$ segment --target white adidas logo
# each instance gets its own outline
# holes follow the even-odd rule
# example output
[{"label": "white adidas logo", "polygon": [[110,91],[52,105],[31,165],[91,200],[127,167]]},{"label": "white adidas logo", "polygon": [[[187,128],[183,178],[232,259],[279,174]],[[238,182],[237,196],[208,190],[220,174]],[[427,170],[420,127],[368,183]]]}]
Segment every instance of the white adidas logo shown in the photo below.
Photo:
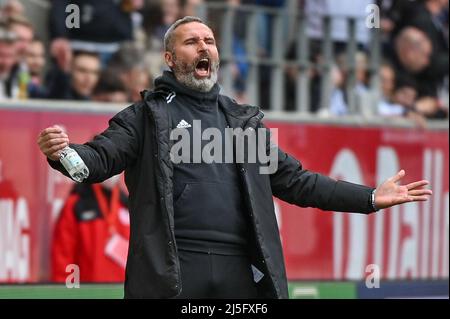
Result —
[{"label": "white adidas logo", "polygon": [[192,126],[189,123],[184,120],[182,120],[178,123],[177,128],[189,128]]}]

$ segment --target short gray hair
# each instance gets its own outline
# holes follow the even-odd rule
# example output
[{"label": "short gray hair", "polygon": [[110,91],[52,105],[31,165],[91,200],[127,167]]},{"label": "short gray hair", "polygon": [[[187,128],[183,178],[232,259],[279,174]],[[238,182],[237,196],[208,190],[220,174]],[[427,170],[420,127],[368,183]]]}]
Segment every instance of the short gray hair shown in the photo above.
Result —
[{"label": "short gray hair", "polygon": [[197,17],[191,16],[186,16],[174,22],[169,28],[166,32],[164,36],[164,47],[165,51],[169,51],[172,52],[173,50],[173,39],[174,31],[180,26],[187,23],[196,22],[201,23],[207,26],[205,22],[201,19]]}]

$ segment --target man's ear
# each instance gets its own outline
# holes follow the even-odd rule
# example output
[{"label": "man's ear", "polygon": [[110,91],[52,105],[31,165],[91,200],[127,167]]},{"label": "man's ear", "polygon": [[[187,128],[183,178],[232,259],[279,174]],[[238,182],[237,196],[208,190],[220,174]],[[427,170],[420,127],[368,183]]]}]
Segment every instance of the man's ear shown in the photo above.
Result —
[{"label": "man's ear", "polygon": [[174,66],[173,59],[173,54],[171,52],[167,51],[166,51],[164,55],[165,61],[167,65],[171,68]]}]

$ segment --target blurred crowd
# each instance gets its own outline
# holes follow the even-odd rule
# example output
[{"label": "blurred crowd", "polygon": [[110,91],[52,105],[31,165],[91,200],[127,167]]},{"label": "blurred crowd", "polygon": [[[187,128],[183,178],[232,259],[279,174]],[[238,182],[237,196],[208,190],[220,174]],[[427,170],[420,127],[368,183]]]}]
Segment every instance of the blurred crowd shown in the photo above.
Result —
[{"label": "blurred crowd", "polygon": [[[379,83],[377,93],[379,102],[374,113],[386,117],[406,117],[412,120],[420,127],[424,127],[427,119],[444,119],[448,117],[448,74],[449,70],[448,49],[448,0],[415,0],[341,1],[321,0],[313,1],[303,0],[302,4],[307,16],[310,40],[309,62],[314,66],[309,71],[310,85],[310,112],[324,112],[336,116],[349,114],[347,81],[353,80],[352,94],[356,97],[356,107],[365,108],[373,95],[370,83],[373,74],[378,75]],[[325,59],[322,50],[322,34],[316,30],[322,29],[317,18],[328,14],[334,20],[338,20],[341,15],[359,17],[361,22],[356,28],[357,53],[354,57],[354,78],[350,77],[347,49],[348,45],[348,36],[342,25],[332,24],[333,59],[331,69],[331,83],[332,87],[329,108],[320,110],[322,94],[321,83]],[[361,12],[369,13],[363,9],[373,2],[380,9],[380,19],[381,55],[378,68],[374,69],[370,67],[370,60],[373,48],[368,28],[361,19]],[[298,74],[298,68],[290,67],[286,73],[286,103],[288,109],[295,109],[296,84],[295,80]],[[295,42],[287,54],[288,59],[297,59]]]},{"label": "blurred crowd", "polygon": [[[205,0],[49,0],[48,43],[39,38],[36,29],[30,21],[21,2],[17,0],[3,0],[0,10],[0,99],[24,99],[28,98],[82,100],[123,103],[138,101],[142,90],[151,88],[154,80],[165,68],[162,52],[164,33],[173,22],[184,15],[196,15],[197,6]],[[411,118],[422,127],[426,118],[448,118],[448,15],[448,0],[380,0],[375,2],[381,10],[382,60],[378,70],[381,100],[376,111],[379,115]],[[364,6],[375,1],[297,0],[298,10],[303,10],[308,18],[308,36],[310,40],[309,61],[312,67],[307,70],[310,81],[310,112],[324,112],[321,107],[323,68],[322,40],[320,16],[350,15],[357,9],[360,15],[367,15]],[[325,111],[336,116],[348,114],[348,90],[344,90],[349,79],[349,70],[346,49],[348,38],[337,33],[332,35],[334,47],[331,76],[333,88],[329,106]],[[232,54],[237,57],[253,54],[263,58],[272,56],[274,42],[272,36],[273,18],[263,15],[258,23],[258,52],[246,52],[245,37],[245,18],[240,19],[238,10],[234,27]],[[370,37],[358,35],[355,68],[356,72],[355,93],[362,101],[370,92]],[[250,66],[243,58],[233,62],[233,86],[236,97],[240,102],[246,102],[246,85]],[[299,66],[285,66],[285,104],[288,111],[295,110]],[[262,108],[269,108],[270,66],[260,66],[260,100]],[[241,3],[280,8],[288,5],[288,0],[217,0],[213,2],[227,2],[238,9]],[[76,4],[80,9],[81,28],[67,28],[70,12],[65,10],[70,4]],[[296,43],[286,43],[285,60],[297,59]],[[219,19],[211,15],[208,19],[214,26]],[[332,31],[340,30],[337,25]]]},{"label": "blurred crowd", "polygon": [[379,71],[383,99],[378,111],[383,115],[395,115],[400,112],[402,107],[412,116],[422,116],[428,118],[448,118],[448,76],[449,72],[448,13],[448,0],[423,0],[421,1],[381,1],[382,16],[381,25],[383,33],[383,53],[384,61]]}]

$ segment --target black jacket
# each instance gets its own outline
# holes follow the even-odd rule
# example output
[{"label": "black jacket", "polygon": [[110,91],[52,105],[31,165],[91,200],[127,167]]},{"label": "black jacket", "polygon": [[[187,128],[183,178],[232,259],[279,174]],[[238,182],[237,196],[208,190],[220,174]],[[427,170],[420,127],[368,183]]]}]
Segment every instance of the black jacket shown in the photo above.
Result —
[{"label": "black jacket", "polygon": [[[170,298],[180,293],[182,286],[180,279],[180,268],[174,234],[173,185],[173,167],[169,155],[170,149],[168,107],[165,97],[170,93],[162,91],[147,92],[143,93],[143,101],[127,108],[119,113],[110,120],[108,129],[84,145],[71,145],[80,155],[90,169],[90,176],[86,182],[93,183],[100,182],[125,170],[125,179],[129,192],[130,226],[130,244],[126,271],[125,290],[125,298]],[[260,298],[288,298],[288,292],[284,261],[278,228],[274,211],[272,195],[293,204],[305,207],[317,207],[326,210],[368,213],[372,211],[370,199],[373,188],[335,180],[303,169],[301,163],[274,145],[267,144],[267,148],[274,147],[278,154],[278,170],[272,175],[259,174],[259,164],[238,164],[246,204],[252,223],[252,263],[266,275],[257,285]],[[219,95],[219,105],[223,110],[231,127],[254,128],[262,127],[263,113],[256,107],[238,104],[230,98]],[[66,174],[59,162],[48,161],[51,166]]]}]

